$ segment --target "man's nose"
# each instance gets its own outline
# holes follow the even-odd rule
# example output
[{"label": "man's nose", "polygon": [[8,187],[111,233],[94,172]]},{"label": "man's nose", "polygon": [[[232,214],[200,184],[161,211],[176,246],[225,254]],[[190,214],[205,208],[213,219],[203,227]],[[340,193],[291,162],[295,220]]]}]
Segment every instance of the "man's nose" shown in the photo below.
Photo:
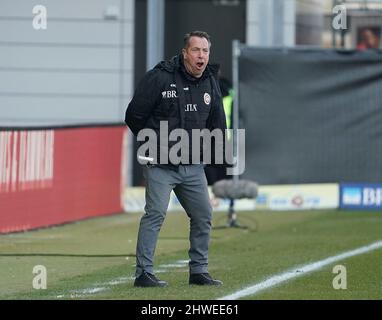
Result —
[{"label": "man's nose", "polygon": [[199,58],[203,58],[207,55],[206,54],[204,51],[200,50],[198,56]]}]

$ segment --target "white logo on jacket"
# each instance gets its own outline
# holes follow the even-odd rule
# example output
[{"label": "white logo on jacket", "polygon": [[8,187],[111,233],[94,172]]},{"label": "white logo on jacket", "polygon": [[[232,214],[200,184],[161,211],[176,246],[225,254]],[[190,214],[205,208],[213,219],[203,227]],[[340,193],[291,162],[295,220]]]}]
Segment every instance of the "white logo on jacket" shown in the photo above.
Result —
[{"label": "white logo on jacket", "polygon": [[197,111],[197,104],[187,104],[185,110],[187,112],[192,112]]},{"label": "white logo on jacket", "polygon": [[168,91],[163,91],[162,94],[162,98],[177,98],[176,91],[177,90],[170,90]]},{"label": "white logo on jacket", "polygon": [[211,101],[211,97],[208,93],[204,93],[204,101],[206,105],[209,105]]}]

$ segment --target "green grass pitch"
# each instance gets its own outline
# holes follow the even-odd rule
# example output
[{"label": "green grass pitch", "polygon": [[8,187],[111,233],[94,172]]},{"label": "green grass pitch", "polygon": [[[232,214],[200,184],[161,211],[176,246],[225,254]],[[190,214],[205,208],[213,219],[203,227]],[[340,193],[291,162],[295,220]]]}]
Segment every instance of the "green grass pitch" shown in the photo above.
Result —
[{"label": "green grass pitch", "polygon": [[[226,224],[226,213],[214,213],[213,229],[211,234],[209,270],[212,275],[225,283],[219,288],[188,286],[188,220],[185,213],[168,213],[159,238],[155,259],[155,266],[158,277],[169,282],[169,286],[165,288],[133,288],[136,237],[140,215],[129,213],[91,219],[69,224],[22,233],[0,235],[0,299],[103,299],[208,300],[220,298],[284,272],[289,269],[317,261],[382,240],[382,212],[321,210],[315,211],[272,212],[238,212],[238,222],[248,229],[226,228],[215,228]],[[367,299],[382,300],[382,248],[345,259],[251,295],[241,298],[248,300],[291,299],[295,300],[314,299]],[[34,289],[32,285],[35,275],[32,268],[37,265],[43,265],[47,272],[47,289]],[[333,289],[333,280],[336,275],[332,272],[335,265],[345,265],[347,289]]]}]

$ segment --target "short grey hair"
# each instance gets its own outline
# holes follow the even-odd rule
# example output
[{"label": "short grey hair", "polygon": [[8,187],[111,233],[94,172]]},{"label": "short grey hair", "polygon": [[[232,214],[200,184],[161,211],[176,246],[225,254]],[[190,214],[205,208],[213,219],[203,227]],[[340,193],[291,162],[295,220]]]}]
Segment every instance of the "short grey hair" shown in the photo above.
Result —
[{"label": "short grey hair", "polygon": [[192,32],[185,34],[184,39],[184,46],[185,50],[187,47],[188,49],[189,43],[190,38],[194,36],[207,39],[210,47],[211,45],[211,39],[208,33],[203,31],[192,31]]}]

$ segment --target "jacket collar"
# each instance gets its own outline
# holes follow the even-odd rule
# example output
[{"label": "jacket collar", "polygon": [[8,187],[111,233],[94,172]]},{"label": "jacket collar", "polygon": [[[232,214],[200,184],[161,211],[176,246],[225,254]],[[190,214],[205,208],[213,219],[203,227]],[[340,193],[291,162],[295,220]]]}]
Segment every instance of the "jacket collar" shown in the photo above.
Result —
[{"label": "jacket collar", "polygon": [[193,81],[198,81],[202,79],[206,78],[212,75],[213,76],[217,78],[219,68],[219,64],[214,64],[208,63],[208,64],[201,78],[196,78],[189,74],[185,69],[183,61],[183,54],[179,54],[166,61],[162,61],[155,66],[155,68],[158,68],[166,71],[170,73],[174,73],[175,71],[180,70],[188,80]]}]

